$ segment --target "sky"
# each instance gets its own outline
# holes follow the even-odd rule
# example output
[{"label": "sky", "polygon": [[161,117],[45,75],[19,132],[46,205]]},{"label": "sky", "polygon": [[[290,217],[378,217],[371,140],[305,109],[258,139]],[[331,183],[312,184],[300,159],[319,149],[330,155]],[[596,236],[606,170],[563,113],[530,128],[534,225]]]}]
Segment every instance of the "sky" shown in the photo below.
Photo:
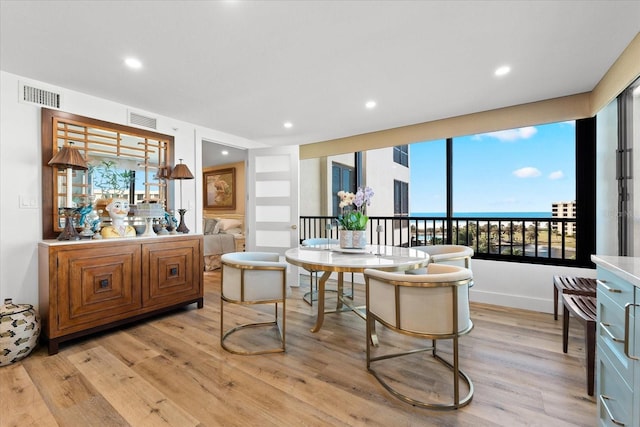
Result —
[{"label": "sky", "polygon": [[[555,202],[569,202],[575,200],[575,122],[556,123],[453,138],[453,206],[454,212],[551,212],[551,204]],[[446,148],[444,140],[411,144],[410,149],[410,212],[446,212]]]}]

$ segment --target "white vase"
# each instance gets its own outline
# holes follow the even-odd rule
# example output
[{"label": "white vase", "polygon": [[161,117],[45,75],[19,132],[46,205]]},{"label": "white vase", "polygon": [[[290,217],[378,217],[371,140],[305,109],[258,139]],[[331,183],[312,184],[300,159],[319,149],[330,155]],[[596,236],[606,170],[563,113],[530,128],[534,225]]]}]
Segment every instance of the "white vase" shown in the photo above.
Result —
[{"label": "white vase", "polygon": [[339,230],[340,248],[351,249],[363,249],[367,246],[366,231],[364,230]]},{"label": "white vase", "polygon": [[352,240],[353,248],[359,249],[363,249],[365,248],[367,244],[366,231],[364,230],[354,230]]},{"label": "white vase", "polygon": [[353,240],[353,234],[351,230],[339,230],[339,244],[341,248],[352,248]]}]

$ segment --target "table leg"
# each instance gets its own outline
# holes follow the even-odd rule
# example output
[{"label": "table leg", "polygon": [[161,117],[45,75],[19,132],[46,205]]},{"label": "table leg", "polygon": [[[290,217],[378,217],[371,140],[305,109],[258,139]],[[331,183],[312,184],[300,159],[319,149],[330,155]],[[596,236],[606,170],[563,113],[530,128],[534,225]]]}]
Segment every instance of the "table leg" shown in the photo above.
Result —
[{"label": "table leg", "polygon": [[319,280],[317,284],[318,288],[317,307],[317,314],[316,323],[310,332],[318,332],[322,326],[324,320],[325,300],[325,286],[326,282],[331,275],[331,271],[325,271]]},{"label": "table leg", "polygon": [[336,311],[340,311],[342,309],[343,303],[342,299],[343,297],[344,277],[344,273],[339,271],[338,275],[337,294],[337,300]]}]

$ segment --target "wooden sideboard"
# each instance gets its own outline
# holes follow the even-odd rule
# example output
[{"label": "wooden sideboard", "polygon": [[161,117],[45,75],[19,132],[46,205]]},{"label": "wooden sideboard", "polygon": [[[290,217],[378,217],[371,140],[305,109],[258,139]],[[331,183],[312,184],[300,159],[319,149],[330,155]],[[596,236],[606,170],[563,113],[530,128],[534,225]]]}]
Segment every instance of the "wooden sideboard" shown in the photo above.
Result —
[{"label": "wooden sideboard", "polygon": [[48,343],[49,354],[57,354],[59,343],[196,302],[199,309],[203,307],[203,235],[171,235],[170,236],[78,241],[63,241],[47,240],[39,243],[39,308],[42,321],[42,332]]}]

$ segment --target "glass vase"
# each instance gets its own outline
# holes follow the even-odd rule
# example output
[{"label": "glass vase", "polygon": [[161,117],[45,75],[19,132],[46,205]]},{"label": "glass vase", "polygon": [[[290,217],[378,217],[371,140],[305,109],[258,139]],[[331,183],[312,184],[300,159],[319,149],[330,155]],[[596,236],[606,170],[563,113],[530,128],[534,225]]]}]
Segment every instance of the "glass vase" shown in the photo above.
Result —
[{"label": "glass vase", "polygon": [[363,249],[367,246],[366,231],[364,230],[340,230],[339,233],[340,247],[346,249]]}]

